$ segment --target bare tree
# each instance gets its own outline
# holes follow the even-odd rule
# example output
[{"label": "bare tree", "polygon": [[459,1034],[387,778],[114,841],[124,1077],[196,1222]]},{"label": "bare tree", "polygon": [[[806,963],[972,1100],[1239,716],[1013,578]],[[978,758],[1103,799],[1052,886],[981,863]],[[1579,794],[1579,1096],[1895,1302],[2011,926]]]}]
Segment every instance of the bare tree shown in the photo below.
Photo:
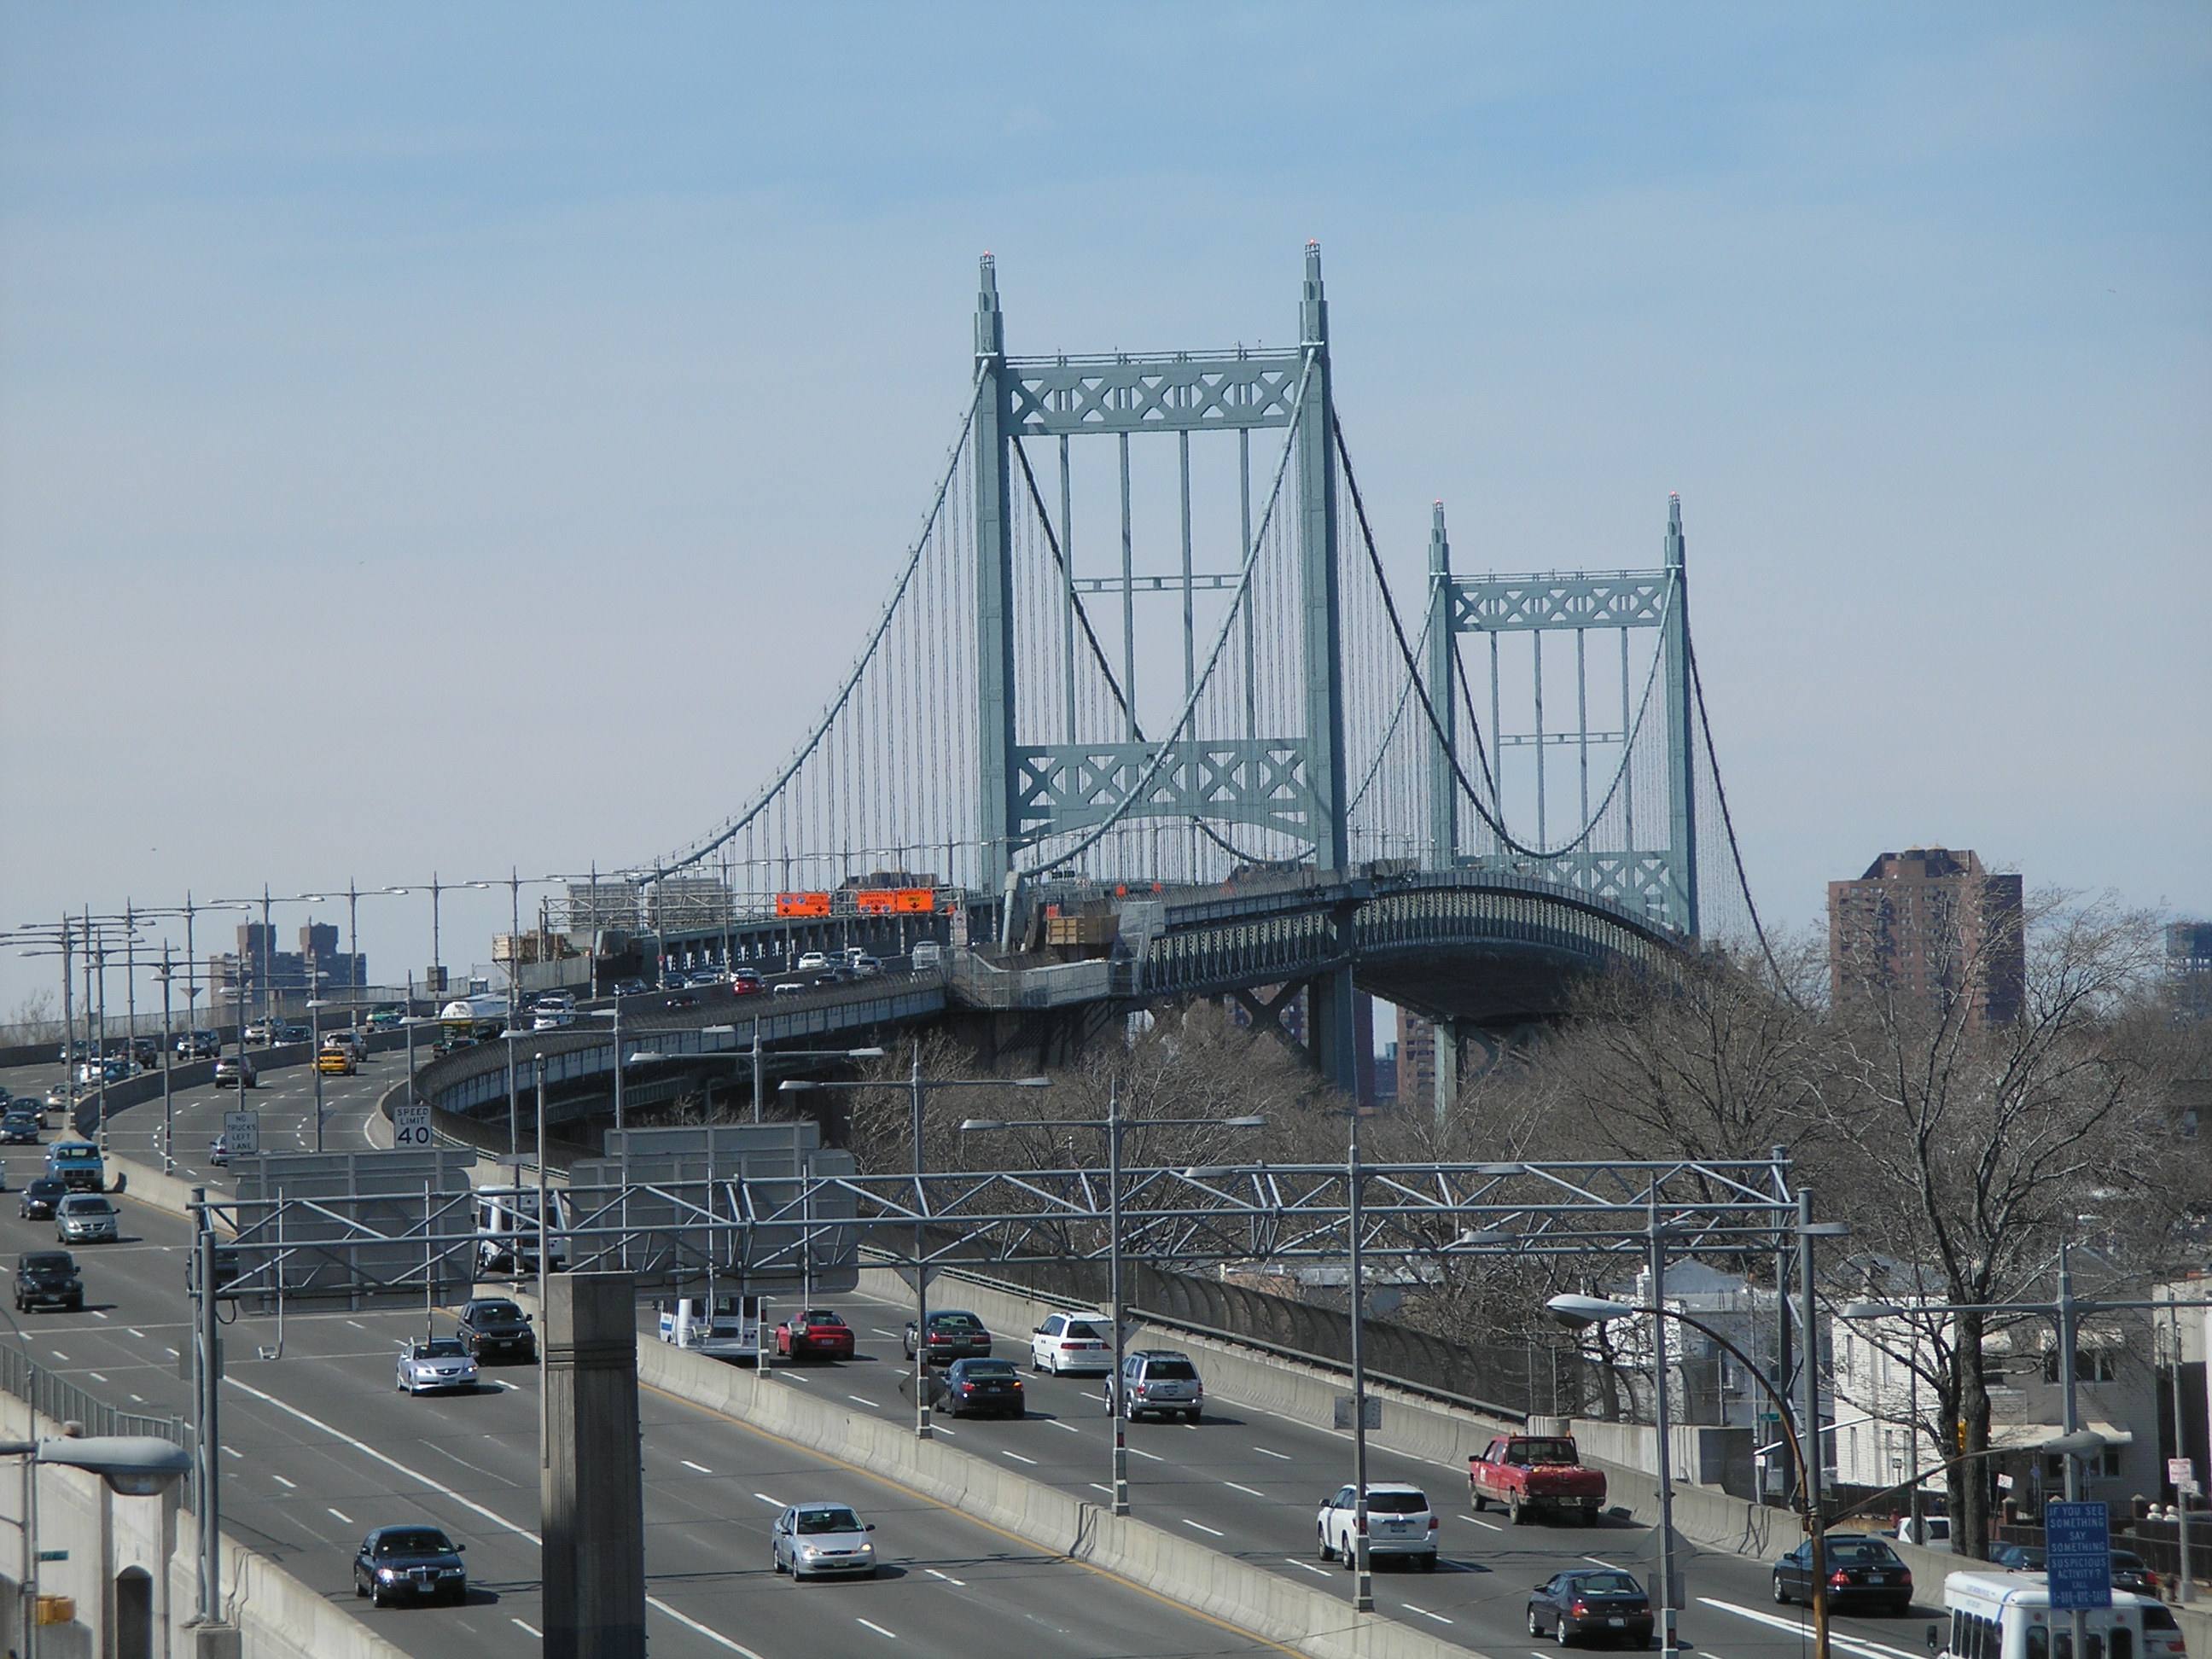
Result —
[{"label": "bare tree", "polygon": [[[2150,1194],[2170,1133],[2157,1055],[2142,1046],[2132,1017],[2153,981],[2157,919],[2110,901],[2040,895],[2024,920],[2026,972],[2019,1017],[2002,1024],[1987,1020],[1978,988],[1995,966],[1986,957],[2019,946],[1998,930],[1951,940],[1961,969],[1939,993],[1911,998],[1871,973],[1839,988],[1820,1090],[1820,1114],[1832,1144],[1821,1181],[1826,1202],[1898,1265],[1889,1295],[1979,1305],[2021,1300],[2037,1286],[2060,1239],[2080,1237],[2085,1215]],[[1942,1444],[1971,1459],[1990,1446],[1988,1338],[2004,1319],[1965,1314],[1920,1318],[1928,1421]],[[1954,1463],[1948,1478],[1954,1550],[1978,1556],[1986,1553],[1987,1485],[1983,1465]]]}]

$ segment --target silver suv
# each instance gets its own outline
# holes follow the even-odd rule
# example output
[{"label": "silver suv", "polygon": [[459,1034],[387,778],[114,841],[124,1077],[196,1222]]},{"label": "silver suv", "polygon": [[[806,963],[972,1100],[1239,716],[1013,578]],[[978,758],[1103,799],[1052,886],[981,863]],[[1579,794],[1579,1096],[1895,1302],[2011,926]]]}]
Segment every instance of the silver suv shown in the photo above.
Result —
[{"label": "silver suv", "polygon": [[[1196,1367],[1186,1354],[1172,1351],[1140,1350],[1125,1356],[1122,1371],[1126,1416],[1133,1422],[1148,1413],[1166,1419],[1180,1415],[1194,1425],[1200,1420],[1205,1391]],[[1109,1413],[1113,1409],[1110,1375],[1102,1394]]]},{"label": "silver suv", "polygon": [[64,1243],[117,1241],[119,1237],[118,1217],[113,1204],[103,1194],[75,1193],[61,1200],[56,1212],[58,1241]]}]

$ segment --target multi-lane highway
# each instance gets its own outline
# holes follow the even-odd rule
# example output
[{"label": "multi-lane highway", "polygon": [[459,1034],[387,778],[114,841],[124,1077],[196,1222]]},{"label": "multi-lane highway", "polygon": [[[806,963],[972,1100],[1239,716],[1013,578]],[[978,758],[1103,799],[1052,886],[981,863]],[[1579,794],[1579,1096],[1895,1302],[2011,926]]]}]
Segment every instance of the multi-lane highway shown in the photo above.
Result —
[{"label": "multi-lane highway", "polygon": [[[1262,1644],[845,1467],[673,1400],[647,1393],[645,1430],[648,1553],[656,1652],[970,1654],[995,1643],[1049,1654],[1261,1652]],[[529,1367],[493,1370],[493,1387],[468,1398],[407,1400],[391,1385],[395,1346],[424,1327],[420,1309],[289,1319],[279,1358],[253,1357],[278,1341],[273,1321],[248,1322],[229,1334],[226,1515],[235,1533],[329,1595],[345,1597],[350,1546],[372,1524],[430,1518],[465,1540],[478,1593],[466,1609],[366,1613],[415,1653],[534,1651],[537,1624],[537,1375]],[[1215,1393],[1200,1425],[1133,1425],[1131,1468],[1137,1513],[1192,1541],[1336,1595],[1348,1592],[1348,1575],[1316,1558],[1316,1501],[1350,1478],[1348,1440]],[[1650,1583],[1655,1540],[1650,1529],[1616,1521],[1595,1529],[1515,1527],[1467,1510],[1463,1470],[1426,1464],[1374,1448],[1370,1479],[1421,1484],[1446,1517],[1437,1574],[1378,1571],[1377,1608],[1431,1635],[1496,1655],[1526,1655],[1526,1593],[1553,1571],[1595,1563],[1627,1565]],[[91,1298],[82,1316],[25,1316],[39,1361],[134,1411],[183,1410],[173,1352],[182,1345],[182,1222],[131,1202],[127,1243],[82,1250]],[[941,1423],[939,1432],[957,1449],[1096,1500],[1106,1493],[1109,1433],[1097,1379],[1026,1375],[1030,1413],[1021,1421]],[[1808,1641],[1803,1610],[1772,1606],[1764,1563],[1700,1552],[1691,1559],[1685,1636],[1721,1659],[1787,1659]],[[802,1593],[768,1573],[766,1528],[777,1504],[818,1495],[847,1499],[875,1520],[891,1572],[876,1584],[812,1587]],[[860,1351],[851,1364],[776,1367],[777,1381],[840,1406],[902,1418],[909,1410],[899,1341],[907,1309],[854,1294],[836,1300],[858,1332]],[[325,1146],[362,1147],[376,1101],[404,1060],[381,1055],[355,1077],[325,1079]],[[313,1146],[313,1077],[286,1067],[247,1097],[263,1115],[264,1146]],[[203,1088],[178,1094],[174,1152],[179,1176],[221,1183],[204,1152],[236,1095]],[[1855,1659],[1917,1659],[1917,1622],[1840,1618],[1837,1646]],[[114,1150],[159,1166],[161,1110],[157,1102],[119,1114],[110,1127]],[[0,1215],[0,1249],[51,1244],[50,1228],[15,1218]],[[1026,1359],[1026,1331],[997,1331],[998,1352]]]}]

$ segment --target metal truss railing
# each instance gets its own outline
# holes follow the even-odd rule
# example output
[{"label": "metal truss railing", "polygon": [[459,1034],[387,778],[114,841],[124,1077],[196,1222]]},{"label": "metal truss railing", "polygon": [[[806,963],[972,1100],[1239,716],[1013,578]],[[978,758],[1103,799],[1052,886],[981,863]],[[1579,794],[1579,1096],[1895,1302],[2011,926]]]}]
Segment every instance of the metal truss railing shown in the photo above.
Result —
[{"label": "metal truss railing", "polygon": [[[550,1260],[570,1269],[631,1271],[645,1285],[672,1286],[711,1278],[762,1282],[843,1273],[869,1245],[913,1261],[919,1235],[926,1261],[981,1265],[1103,1259],[1112,1249],[1105,1174],[1095,1168],[1046,1170],[775,1176],[554,1188],[546,1229]],[[1785,1159],[1368,1164],[1361,1166],[1361,1252],[1391,1258],[1610,1256],[1640,1261],[1656,1224],[1676,1254],[1765,1255],[1789,1245],[1798,1221]],[[229,1295],[261,1303],[306,1297],[422,1297],[467,1280],[480,1243],[501,1237],[477,1225],[482,1192],[352,1198],[233,1200],[211,1204],[216,1226],[237,1240]],[[1348,1172],[1342,1164],[1139,1168],[1122,1171],[1121,1245],[1126,1259],[1176,1265],[1340,1259],[1347,1253]],[[534,1202],[533,1189],[504,1189],[519,1209]]]}]

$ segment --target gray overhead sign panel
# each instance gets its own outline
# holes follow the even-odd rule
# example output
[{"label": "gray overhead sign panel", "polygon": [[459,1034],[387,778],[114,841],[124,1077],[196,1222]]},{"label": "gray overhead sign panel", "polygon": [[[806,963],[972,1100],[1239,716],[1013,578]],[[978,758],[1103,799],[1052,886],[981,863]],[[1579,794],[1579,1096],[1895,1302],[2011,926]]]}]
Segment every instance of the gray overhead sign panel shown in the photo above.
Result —
[{"label": "gray overhead sign panel", "polygon": [[856,1166],[846,1152],[820,1147],[817,1125],[809,1122],[726,1125],[610,1133],[606,1158],[579,1162],[570,1170],[571,1266],[577,1271],[627,1271],[647,1287],[674,1291],[714,1284],[745,1295],[791,1296],[808,1284],[821,1291],[848,1291],[857,1284],[857,1232],[851,1193],[841,1188],[817,1195],[814,1182],[851,1174]]},{"label": "gray overhead sign panel", "polygon": [[475,1218],[470,1183],[476,1155],[469,1149],[437,1148],[416,1151],[267,1154],[234,1164],[237,1198],[222,1217],[235,1228],[239,1273],[232,1285],[247,1311],[274,1311],[280,1298],[288,1306],[362,1307],[380,1302],[465,1299],[473,1285]]}]

